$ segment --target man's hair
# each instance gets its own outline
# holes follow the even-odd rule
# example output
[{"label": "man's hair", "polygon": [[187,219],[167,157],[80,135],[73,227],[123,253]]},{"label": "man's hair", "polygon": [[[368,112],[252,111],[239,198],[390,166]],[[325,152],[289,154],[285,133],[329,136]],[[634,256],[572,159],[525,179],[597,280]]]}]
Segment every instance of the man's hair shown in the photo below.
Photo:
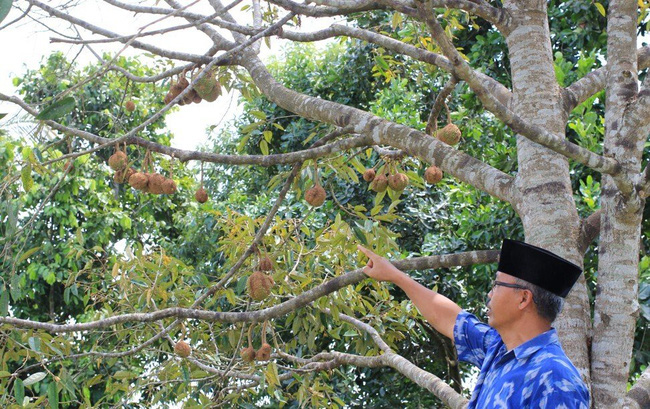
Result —
[{"label": "man's hair", "polygon": [[535,305],[536,305],[537,311],[540,316],[552,323],[563,308],[564,302],[564,298],[561,297],[534,284],[528,282],[522,279],[516,278],[516,283],[531,291]]}]

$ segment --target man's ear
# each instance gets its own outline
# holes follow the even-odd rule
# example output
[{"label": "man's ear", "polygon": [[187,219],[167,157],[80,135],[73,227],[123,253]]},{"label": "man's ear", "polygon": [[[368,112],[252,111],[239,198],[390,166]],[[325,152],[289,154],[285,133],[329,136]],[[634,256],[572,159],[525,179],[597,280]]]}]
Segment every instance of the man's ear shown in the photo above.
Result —
[{"label": "man's ear", "polygon": [[521,294],[520,302],[518,306],[519,309],[522,310],[529,306],[529,305],[533,304],[533,299],[532,292],[529,290],[523,290],[522,289]]}]

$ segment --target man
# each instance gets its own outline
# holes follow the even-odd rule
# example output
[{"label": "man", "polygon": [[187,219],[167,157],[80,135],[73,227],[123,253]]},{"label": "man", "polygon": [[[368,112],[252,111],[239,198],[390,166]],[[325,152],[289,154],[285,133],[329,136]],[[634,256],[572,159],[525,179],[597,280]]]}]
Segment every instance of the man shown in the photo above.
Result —
[{"label": "man", "polygon": [[424,287],[396,268],[388,260],[359,245],[359,249],[370,259],[363,272],[376,280],[392,282],[402,289],[432,326],[438,331],[454,341],[460,360],[476,365],[481,369],[468,409],[482,409],[501,408],[508,409],[543,408],[562,409],[589,409],[588,391],[578,372],[563,351],[552,323],[562,308],[564,299],[582,272],[579,267],[548,251],[525,243],[506,239],[502,245],[498,270],[488,296],[488,326],[447,298]]}]

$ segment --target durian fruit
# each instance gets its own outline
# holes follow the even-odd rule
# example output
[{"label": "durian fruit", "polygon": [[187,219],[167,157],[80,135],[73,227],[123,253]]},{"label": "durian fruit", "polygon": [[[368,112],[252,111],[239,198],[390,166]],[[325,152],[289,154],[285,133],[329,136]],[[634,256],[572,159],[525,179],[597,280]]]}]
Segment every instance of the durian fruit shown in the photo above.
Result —
[{"label": "durian fruit", "polygon": [[131,176],[137,172],[135,168],[129,167],[129,168],[124,170],[116,171],[114,175],[114,181],[119,184],[127,183]]},{"label": "durian fruit", "polygon": [[181,91],[188,87],[189,86],[189,82],[185,76],[181,76],[178,81],[177,84],[180,88],[181,86]]},{"label": "durian fruit", "polygon": [[248,362],[252,362],[254,361],[256,357],[256,353],[255,349],[251,346],[249,345],[248,347],[244,348],[240,351],[240,355],[243,361]]},{"label": "durian fruit", "polygon": [[263,256],[265,257],[260,257],[258,266],[258,270],[263,271],[272,271],[273,269],[273,265],[271,259],[267,256]]},{"label": "durian fruit", "polygon": [[203,95],[200,94],[203,99],[208,102],[214,102],[221,94],[221,88],[218,82],[214,83],[216,84],[214,88],[209,92]]},{"label": "durian fruit", "polygon": [[173,92],[168,92],[165,97],[164,100],[164,104],[166,105],[170,103],[175,97],[175,95],[171,93]]},{"label": "durian fruit", "polygon": [[192,350],[189,344],[184,341],[181,340],[176,343],[174,347],[174,352],[179,356],[183,358],[186,358],[190,356]]},{"label": "durian fruit", "polygon": [[381,174],[380,174],[375,177],[370,186],[373,191],[378,192],[385,192],[388,186],[388,181],[385,175]]},{"label": "durian fruit", "polygon": [[162,186],[163,193],[168,195],[176,193],[177,189],[177,184],[172,180],[174,179],[166,178],[163,183]]},{"label": "durian fruit", "polygon": [[268,344],[266,340],[266,330],[268,322],[269,321],[265,321],[263,326],[262,333],[262,343],[261,348],[257,350],[255,359],[258,361],[267,361],[270,359],[272,350],[271,345]]},{"label": "durian fruit", "polygon": [[125,107],[126,111],[131,112],[133,112],[134,111],[136,107],[134,102],[131,100],[130,100],[125,103]]},{"label": "durian fruit", "polygon": [[215,78],[213,72],[210,72],[195,83],[195,89],[199,96],[203,99],[209,102],[216,100],[221,93],[221,89],[219,83]]},{"label": "durian fruit", "polygon": [[317,184],[306,191],[304,197],[307,202],[312,206],[317,207],[321,206],[324,202],[326,197],[326,193],[322,186]]},{"label": "durian fruit", "polygon": [[146,176],[148,176],[148,192],[154,194],[164,194],[163,185],[165,182],[166,178],[158,173],[150,173]]},{"label": "durian fruit", "polygon": [[63,171],[66,172],[70,173],[74,171],[75,168],[73,159],[69,159],[64,165],[63,167]]},{"label": "durian fruit", "polygon": [[109,156],[108,163],[111,169],[118,171],[124,170],[127,167],[128,161],[127,155],[122,151],[118,148],[113,155]]},{"label": "durian fruit", "polygon": [[252,344],[252,339],[251,332],[253,328],[253,324],[249,327],[248,334],[248,347],[244,348],[240,351],[240,355],[243,361],[248,362],[252,362],[254,361],[256,356],[256,352]]},{"label": "durian fruit", "polygon": [[271,345],[265,342],[261,345],[260,349],[257,350],[255,358],[258,361],[267,361],[270,359],[271,355],[272,349]]},{"label": "durian fruit", "polygon": [[403,173],[396,173],[388,177],[388,184],[391,189],[395,191],[400,191],[404,190],[409,183],[409,179],[407,175]]},{"label": "durian fruit", "polygon": [[376,173],[374,169],[370,168],[371,169],[367,169],[363,174],[363,179],[367,182],[372,182],[374,179],[376,175]]},{"label": "durian fruit", "polygon": [[200,203],[204,203],[207,202],[208,198],[208,195],[203,186],[196,191],[194,196],[196,200]]},{"label": "durian fruit", "polygon": [[148,187],[149,179],[147,173],[136,172],[128,178],[128,182],[130,186],[138,190],[143,191],[147,191]]},{"label": "durian fruit", "polygon": [[460,129],[456,125],[452,123],[448,123],[445,127],[437,131],[436,136],[439,140],[449,145],[456,145],[460,140],[462,135]]},{"label": "durian fruit", "polygon": [[441,181],[443,176],[443,173],[441,169],[434,165],[432,165],[426,169],[424,176],[425,179],[428,184],[435,184]]},{"label": "durian fruit", "polygon": [[274,281],[272,277],[260,271],[256,271],[250,275],[247,281],[247,285],[248,293],[251,298],[256,301],[261,301],[268,297],[274,284]]}]

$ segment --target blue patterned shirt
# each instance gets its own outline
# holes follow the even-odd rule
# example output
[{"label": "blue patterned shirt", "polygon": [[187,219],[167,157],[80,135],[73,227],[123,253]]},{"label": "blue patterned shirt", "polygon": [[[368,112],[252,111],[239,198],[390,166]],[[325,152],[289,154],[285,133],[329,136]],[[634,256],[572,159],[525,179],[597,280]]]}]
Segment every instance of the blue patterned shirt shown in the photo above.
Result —
[{"label": "blue patterned shirt", "polygon": [[480,374],[467,409],[589,409],[589,393],[577,370],[566,355],[561,346],[555,329],[550,330],[509,351],[496,330],[481,322],[473,314],[463,311],[458,315],[454,328],[454,340],[458,354],[459,360],[473,364],[480,368]]}]

